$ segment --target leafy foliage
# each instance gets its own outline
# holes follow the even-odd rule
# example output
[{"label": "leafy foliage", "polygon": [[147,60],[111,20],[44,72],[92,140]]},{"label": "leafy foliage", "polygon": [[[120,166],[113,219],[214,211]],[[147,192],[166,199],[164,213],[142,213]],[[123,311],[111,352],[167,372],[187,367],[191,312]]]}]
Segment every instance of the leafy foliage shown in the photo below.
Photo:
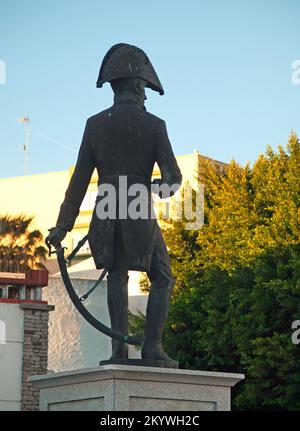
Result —
[{"label": "leafy foliage", "polygon": [[300,409],[300,348],[291,342],[291,323],[299,318],[300,300],[300,246],[291,246],[257,257],[251,268],[241,266],[232,273],[218,267],[207,269],[202,277],[191,281],[189,288],[174,297],[170,309],[165,336],[165,345],[168,353],[176,357],[184,368],[203,369],[215,371],[242,372],[246,373],[246,382],[240,385],[239,390],[234,399],[235,407],[241,409],[256,409],[269,408]]}]

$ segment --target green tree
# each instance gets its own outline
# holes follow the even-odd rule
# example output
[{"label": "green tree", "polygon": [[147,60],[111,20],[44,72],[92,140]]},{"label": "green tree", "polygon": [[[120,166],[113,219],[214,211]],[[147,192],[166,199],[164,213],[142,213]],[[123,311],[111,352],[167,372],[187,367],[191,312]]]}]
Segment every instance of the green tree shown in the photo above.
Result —
[{"label": "green tree", "polygon": [[206,194],[206,206],[205,225],[199,233],[198,242],[201,247],[201,258],[206,268],[217,265],[221,268],[233,270],[240,265],[251,265],[253,260],[261,254],[278,246],[298,243],[300,234],[300,189],[299,185],[300,159],[300,148],[299,141],[296,135],[292,133],[289,138],[286,150],[279,146],[277,154],[268,147],[265,155],[260,156],[252,169],[248,165],[244,168],[233,161],[222,175],[210,169],[208,175],[204,175],[203,183],[209,182],[209,190]]},{"label": "green tree", "polygon": [[247,380],[236,388],[233,399],[234,407],[238,409],[300,409],[300,348],[291,341],[291,326],[293,321],[299,319],[300,301],[300,246],[288,246],[257,257],[251,268],[240,266],[233,273],[216,267],[207,269],[201,277],[190,279],[189,288],[182,291],[172,299],[165,334],[166,351],[178,359],[183,368],[230,372],[244,372]]},{"label": "green tree", "polygon": [[243,167],[233,161],[224,169],[220,169],[216,163],[207,160],[202,162],[200,179],[205,184],[205,226],[198,232],[186,231],[184,221],[170,221],[164,233],[171,257],[176,286],[171,302],[165,333],[165,345],[168,353],[180,361],[181,366],[187,368],[246,373],[246,381],[234,389],[233,406],[238,409],[278,409],[291,410],[300,409],[300,347],[291,343],[291,323],[300,318],[300,250],[299,246],[300,220],[300,188],[299,184],[300,160],[300,145],[297,136],[292,132],[285,149],[279,147],[277,152],[268,147],[266,153],[260,156],[254,165]]}]

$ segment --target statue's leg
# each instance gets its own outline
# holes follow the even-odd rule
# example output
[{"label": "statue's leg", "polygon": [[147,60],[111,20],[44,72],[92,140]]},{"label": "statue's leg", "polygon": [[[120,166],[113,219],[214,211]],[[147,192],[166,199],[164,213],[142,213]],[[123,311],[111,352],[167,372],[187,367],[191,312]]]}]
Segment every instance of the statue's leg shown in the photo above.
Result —
[{"label": "statue's leg", "polygon": [[[116,223],[115,238],[115,254],[114,265],[108,272],[107,282],[108,286],[107,299],[112,329],[122,332],[124,334],[128,334],[128,272],[125,260],[124,248],[119,224]],[[112,354],[111,359],[126,359],[128,356],[128,345],[120,341],[112,339]]]},{"label": "statue's leg", "polygon": [[157,227],[155,235],[153,255],[150,271],[148,274],[151,284],[147,307],[146,317],[145,338],[141,354],[143,359],[165,360],[167,366],[171,367],[178,368],[178,362],[170,358],[164,351],[162,343],[163,330],[167,315],[169,303],[175,281],[172,275],[169,257],[166,246],[159,227]]}]

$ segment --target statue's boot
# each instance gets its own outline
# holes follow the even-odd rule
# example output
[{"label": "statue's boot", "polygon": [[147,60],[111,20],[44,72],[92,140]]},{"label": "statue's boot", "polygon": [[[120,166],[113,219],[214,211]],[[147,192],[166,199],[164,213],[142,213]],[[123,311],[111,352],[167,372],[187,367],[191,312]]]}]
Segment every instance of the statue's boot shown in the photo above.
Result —
[{"label": "statue's boot", "polygon": [[167,316],[169,302],[173,286],[174,286],[174,280],[157,279],[152,282],[149,294],[147,309],[145,333],[145,337],[141,353],[142,359],[148,359],[164,361],[166,367],[174,368],[178,368],[178,362],[169,357],[163,349],[162,340],[164,326]]},{"label": "statue's boot", "polygon": [[[111,328],[124,334],[128,334],[128,275],[120,273],[116,270],[108,274],[108,289],[107,300],[111,323]],[[128,346],[126,343],[113,339],[112,340],[112,354],[109,360],[128,359]]]}]

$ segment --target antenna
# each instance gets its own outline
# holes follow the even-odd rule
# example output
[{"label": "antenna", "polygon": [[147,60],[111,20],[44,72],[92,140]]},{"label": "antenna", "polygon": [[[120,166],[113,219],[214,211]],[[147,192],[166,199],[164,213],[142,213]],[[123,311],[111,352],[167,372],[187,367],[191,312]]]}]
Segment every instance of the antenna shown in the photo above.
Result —
[{"label": "antenna", "polygon": [[24,174],[27,175],[28,175],[29,171],[29,124],[30,120],[28,116],[24,116],[22,117],[17,119],[17,121],[25,124],[25,142],[23,146],[24,154]]}]

